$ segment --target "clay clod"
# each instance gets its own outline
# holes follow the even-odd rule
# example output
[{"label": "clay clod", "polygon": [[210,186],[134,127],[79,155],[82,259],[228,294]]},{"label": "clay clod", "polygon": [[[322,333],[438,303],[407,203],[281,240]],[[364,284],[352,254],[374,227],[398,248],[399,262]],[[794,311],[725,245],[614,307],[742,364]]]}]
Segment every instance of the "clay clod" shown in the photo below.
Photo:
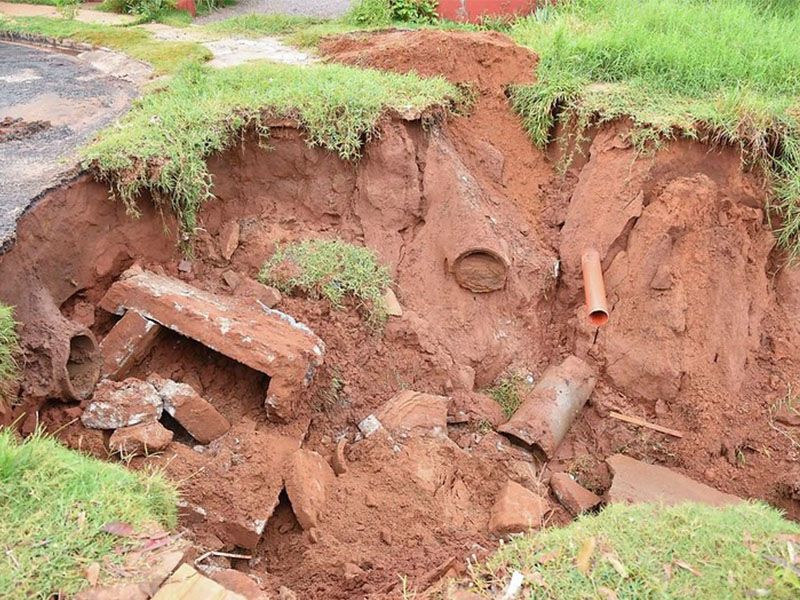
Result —
[{"label": "clay clod", "polygon": [[514,440],[522,442],[526,445],[542,451],[547,458],[551,457],[566,435],[574,420],[581,410],[593,391],[596,381],[594,370],[582,360],[574,356],[570,356],[559,365],[548,367],[537,384],[524,400],[511,419],[497,430]]},{"label": "clay clod", "polygon": [[446,432],[449,399],[446,397],[422,393],[410,390],[403,390],[387,401],[375,415],[384,428],[393,433],[399,434],[442,433]]},{"label": "clay clod", "polygon": [[599,505],[603,501],[600,497],[583,487],[574,480],[566,473],[556,473],[551,476],[550,483],[551,488],[558,501],[574,516],[590,510]]},{"label": "clay clod", "polygon": [[538,529],[543,525],[544,519],[550,509],[546,500],[515,482],[509,480],[502,489],[492,509],[489,524],[489,532],[500,535],[523,532],[533,529]]},{"label": "clay clod", "polygon": [[605,460],[613,472],[612,486],[607,493],[609,502],[648,503],[656,503],[672,505],[688,502],[694,502],[720,506],[743,502],[740,498],[722,492],[662,466],[648,464],[617,453]]},{"label": "clay clod", "polygon": [[324,509],[327,498],[328,489],[332,484],[335,477],[334,473],[324,458],[317,453],[309,450],[300,449],[293,454],[290,460],[285,481],[285,488],[294,513],[302,528],[307,531],[319,525],[319,517]]},{"label": "clay clod", "polygon": [[112,452],[117,452],[125,457],[144,455],[162,450],[173,440],[173,433],[164,427],[156,420],[132,426],[120,428],[113,432],[109,440],[109,447]]}]

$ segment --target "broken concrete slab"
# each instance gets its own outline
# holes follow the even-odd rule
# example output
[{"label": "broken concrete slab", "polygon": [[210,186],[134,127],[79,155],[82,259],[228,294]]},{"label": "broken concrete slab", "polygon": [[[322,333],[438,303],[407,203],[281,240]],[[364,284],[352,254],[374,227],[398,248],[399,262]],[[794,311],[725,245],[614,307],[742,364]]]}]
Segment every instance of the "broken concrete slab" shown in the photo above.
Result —
[{"label": "broken concrete slab", "polygon": [[201,444],[207,444],[225,434],[230,428],[230,424],[226,418],[216,410],[214,406],[200,396],[190,385],[163,378],[157,375],[151,375],[148,380],[157,390],[164,404],[164,410],[186,429],[189,434]]},{"label": "broken concrete slab", "polygon": [[215,569],[207,574],[215,581],[227,589],[243,596],[248,600],[269,600],[270,597],[263,591],[253,579],[241,571],[233,569]]},{"label": "broken concrete slab", "polygon": [[257,300],[250,298],[223,296],[204,291],[179,280],[132,267],[115,282],[101,301],[100,306],[109,312],[120,314],[127,309],[135,309],[147,318],[196,341],[255,370],[269,375],[271,379],[265,403],[268,414],[273,419],[286,420],[294,416],[305,390],[311,381],[317,368],[322,364],[325,349],[324,344],[308,327],[284,313],[269,308]]},{"label": "broken concrete slab", "polygon": [[385,429],[395,434],[417,435],[430,433],[439,434],[446,434],[449,398],[440,396],[417,392],[412,390],[403,390],[395,395],[382,406],[375,416]]},{"label": "broken concrete slab", "polygon": [[187,564],[183,564],[172,574],[152,598],[152,600],[247,600],[244,596],[229,590],[218,583],[206,577]]},{"label": "broken concrete slab", "polygon": [[603,501],[600,497],[578,484],[568,473],[556,473],[551,476],[550,483],[551,488],[558,501],[574,516],[590,510],[599,505]]},{"label": "broken concrete slab", "polygon": [[544,519],[550,509],[547,501],[514,481],[508,481],[504,486],[491,510],[489,524],[489,532],[499,535],[524,532],[533,529],[538,529],[543,525]]},{"label": "broken concrete slab", "polygon": [[92,400],[81,415],[81,420],[85,427],[97,429],[116,429],[135,425],[146,422],[158,420],[161,416],[163,408],[161,397],[151,384],[134,378],[129,378],[121,382],[106,380],[102,381],[96,386]]},{"label": "broken concrete slab", "polygon": [[100,377],[116,380],[124,378],[130,370],[134,366],[149,352],[157,340],[162,329],[159,324],[143,317],[135,311],[129,309],[114,326],[100,343],[100,350],[103,360],[103,364]]},{"label": "broken concrete slab", "polygon": [[299,449],[291,457],[285,479],[285,488],[294,513],[303,530],[310,530],[318,525],[320,515],[324,508],[327,497],[327,490],[332,485],[335,475],[331,468],[322,456],[311,450]]},{"label": "broken concrete slab", "polygon": [[173,438],[173,433],[164,427],[157,421],[150,421],[128,427],[118,428],[111,436],[109,440],[109,447],[112,452],[116,452],[125,457],[144,455],[162,450],[167,447]]},{"label": "broken concrete slab", "polygon": [[607,493],[608,502],[647,503],[657,503],[672,505],[687,502],[696,502],[716,506],[735,504],[743,500],[735,496],[722,492],[662,466],[648,464],[621,454],[617,454],[605,459],[613,474],[612,486]]}]

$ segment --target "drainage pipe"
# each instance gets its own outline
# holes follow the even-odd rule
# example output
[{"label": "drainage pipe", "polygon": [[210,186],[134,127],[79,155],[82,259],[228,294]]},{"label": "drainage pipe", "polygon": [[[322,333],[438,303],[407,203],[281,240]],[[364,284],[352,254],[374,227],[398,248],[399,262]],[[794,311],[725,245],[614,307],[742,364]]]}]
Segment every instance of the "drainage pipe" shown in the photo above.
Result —
[{"label": "drainage pipe", "polygon": [[595,249],[591,248],[584,251],[581,258],[586,303],[588,318],[591,325],[598,327],[605,325],[609,319],[609,313],[607,303],[605,287],[599,252]]},{"label": "drainage pipe", "polygon": [[500,427],[498,431],[515,441],[521,442],[535,451],[541,452],[549,460],[565,437],[574,420],[585,404],[594,389],[596,378],[593,368],[575,356],[570,356],[559,365],[550,366],[510,420]]}]

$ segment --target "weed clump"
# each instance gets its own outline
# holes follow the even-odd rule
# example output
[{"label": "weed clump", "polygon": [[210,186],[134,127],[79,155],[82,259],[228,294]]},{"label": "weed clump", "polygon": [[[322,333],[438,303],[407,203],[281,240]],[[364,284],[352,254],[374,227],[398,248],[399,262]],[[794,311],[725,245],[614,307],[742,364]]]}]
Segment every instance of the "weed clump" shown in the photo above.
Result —
[{"label": "weed clump", "polygon": [[161,475],[130,471],[121,466],[104,462],[67,449],[52,438],[38,432],[20,442],[11,429],[0,430],[0,533],[6,553],[5,560],[0,561],[0,597],[9,599],[46,598],[56,595],[71,597],[88,583],[84,574],[87,566],[94,562],[111,566],[120,566],[126,556],[118,548],[142,542],[133,538],[128,540],[101,531],[104,525],[114,522],[126,523],[137,529],[149,523],[159,523],[167,527],[175,526],[177,492]]},{"label": "weed clump", "polygon": [[800,578],[793,563],[800,534],[800,526],[783,518],[780,512],[764,504],[743,502],[732,506],[722,507],[688,504],[669,506],[611,504],[598,515],[584,516],[566,527],[555,527],[514,539],[504,546],[485,563],[472,568],[473,589],[481,597],[495,597],[493,591],[503,588],[511,571],[518,570],[525,574],[527,598],[661,598],[665,599],[702,598],[745,598],[759,596],[774,598],[796,598],[800,588]]},{"label": "weed clump", "polygon": [[18,376],[18,366],[16,360],[19,350],[19,340],[14,319],[14,312],[12,307],[0,303],[0,402],[5,401],[8,389]]},{"label": "weed clump", "polygon": [[302,292],[313,298],[325,298],[336,308],[342,308],[346,298],[353,298],[372,326],[379,327],[385,323],[387,316],[382,297],[392,282],[388,269],[379,263],[374,253],[369,249],[352,245],[337,239],[333,240],[309,240],[278,246],[274,254],[263,266],[258,277],[262,283],[274,286],[284,293]]},{"label": "weed clump", "polygon": [[527,383],[522,375],[515,373],[506,373],[496,380],[494,384],[486,390],[489,396],[493,398],[501,407],[506,418],[511,418],[519,407],[522,401],[522,395]]}]

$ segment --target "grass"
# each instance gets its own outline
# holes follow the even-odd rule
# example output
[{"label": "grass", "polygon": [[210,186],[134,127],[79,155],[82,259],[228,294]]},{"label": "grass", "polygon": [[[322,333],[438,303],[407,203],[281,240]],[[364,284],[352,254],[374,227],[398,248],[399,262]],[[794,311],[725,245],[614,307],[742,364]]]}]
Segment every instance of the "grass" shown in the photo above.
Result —
[{"label": "grass", "polygon": [[116,465],[105,463],[67,449],[50,437],[37,433],[22,442],[18,441],[11,429],[0,430],[0,546],[3,555],[0,561],[0,597],[9,599],[62,597],[70,597],[87,584],[84,569],[93,562],[119,564],[125,559],[124,553],[115,552],[115,548],[128,546],[132,541],[100,531],[105,524],[117,521],[130,524],[135,529],[152,522],[171,528],[176,524],[176,490],[157,474],[134,473]]},{"label": "grass", "polygon": [[680,135],[716,144],[731,144],[741,147],[746,165],[763,167],[772,179],[775,195],[775,213],[782,219],[776,230],[782,244],[798,254],[800,225],[800,115],[800,45],[800,13],[796,3],[781,0],[576,0],[555,7],[547,6],[512,26],[511,35],[520,43],[530,47],[540,55],[536,84],[512,89],[512,101],[536,145],[548,144],[556,119],[570,126],[568,130],[579,134],[590,125],[628,117],[634,124],[633,141],[640,149]]},{"label": "grass", "polygon": [[16,360],[19,350],[19,340],[16,328],[17,324],[14,319],[14,312],[12,307],[0,303],[0,402],[4,402],[7,389],[16,379],[18,375],[18,366]]},{"label": "grass", "polygon": [[307,27],[328,23],[326,20],[302,16],[281,14],[247,14],[233,17],[206,25],[205,30],[212,33],[222,34],[228,36],[257,37],[275,35],[282,35],[292,33]]},{"label": "grass", "polygon": [[385,323],[387,317],[382,300],[383,293],[393,283],[388,269],[380,264],[376,256],[371,250],[336,240],[307,240],[277,247],[275,253],[263,266],[259,274],[259,281],[276,287],[284,293],[302,292],[316,298],[325,298],[336,308],[342,308],[346,298],[354,298],[360,310],[366,314],[371,325],[379,327]]},{"label": "grass", "polygon": [[506,373],[496,380],[494,384],[485,392],[496,401],[501,407],[506,418],[510,418],[516,411],[519,407],[522,401],[522,394],[527,383],[522,375],[515,373]]},{"label": "grass", "polygon": [[303,127],[309,144],[331,150],[348,161],[359,158],[363,144],[376,133],[379,118],[387,110],[414,107],[424,109],[447,105],[459,97],[457,89],[442,78],[422,79],[415,75],[399,75],[336,65],[295,66],[264,63],[255,63],[227,69],[214,70],[195,65],[184,67],[162,91],[145,96],[117,125],[102,132],[98,140],[84,152],[84,161],[101,178],[110,182],[116,195],[135,213],[138,195],[148,191],[157,204],[170,204],[179,218],[184,234],[190,236],[195,229],[197,212],[201,204],[212,196],[212,181],[206,165],[207,157],[228,148],[247,128],[255,128],[265,137],[268,133],[264,117],[293,118]]},{"label": "grass", "polygon": [[152,65],[157,74],[169,74],[178,70],[187,63],[205,61],[211,58],[211,52],[200,44],[189,42],[162,41],[154,39],[150,33],[140,28],[86,23],[74,20],[39,17],[25,18],[21,17],[9,18],[0,16],[0,31],[32,34],[59,39],[66,39],[111,48]]},{"label": "grass", "polygon": [[525,576],[524,598],[581,599],[622,599],[747,598],[752,597],[797,598],[800,591],[796,553],[800,546],[800,525],[784,519],[777,510],[760,503],[743,503],[732,507],[718,508],[689,504],[672,507],[658,507],[650,505],[611,505],[597,516],[583,516],[565,528],[551,528],[515,539],[502,547],[484,564],[472,568],[472,581],[480,597],[495,597],[493,593],[504,586],[513,571],[518,570]]}]

